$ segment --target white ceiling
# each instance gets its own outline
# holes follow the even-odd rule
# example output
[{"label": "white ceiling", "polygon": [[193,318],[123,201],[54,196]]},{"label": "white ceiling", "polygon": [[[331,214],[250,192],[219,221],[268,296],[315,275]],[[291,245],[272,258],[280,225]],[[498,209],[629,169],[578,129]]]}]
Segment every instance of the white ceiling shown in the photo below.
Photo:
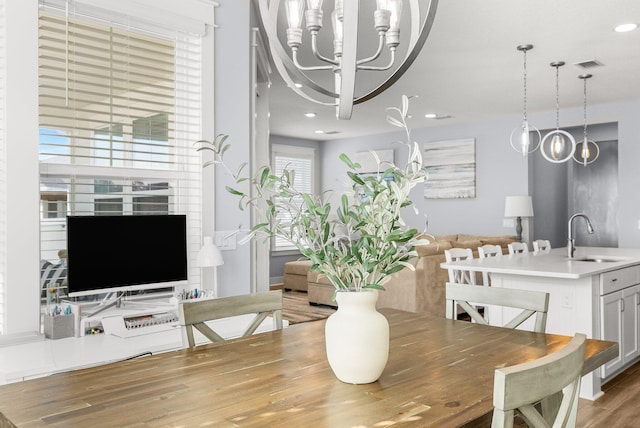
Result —
[{"label": "white ceiling", "polygon": [[[566,65],[560,68],[560,109],[583,106],[583,82],[576,76],[588,72],[594,75],[588,82],[588,104],[598,104],[640,99],[640,29],[627,33],[615,33],[612,27],[625,22],[640,23],[640,0],[440,0],[432,31],[415,63],[395,85],[374,99],[355,106],[351,121],[336,120],[334,107],[318,105],[304,99],[285,86],[279,76],[272,76],[273,85],[270,94],[270,126],[271,134],[311,140],[329,140],[396,131],[393,127],[385,122],[385,108],[399,105],[402,94],[419,96],[411,104],[411,128],[418,128],[481,121],[500,116],[523,114],[523,55],[515,48],[523,43],[535,46],[527,55],[528,113],[555,110],[555,69],[548,64],[555,61],[564,61]],[[573,64],[588,60],[598,60],[603,66],[586,70]],[[452,118],[436,120],[423,118],[429,112]],[[307,111],[317,112],[317,117],[309,120],[302,115]],[[359,72],[359,77],[375,78],[375,72]],[[330,32],[331,28],[326,17],[323,32]],[[328,135],[315,134],[316,129],[335,133]]]}]

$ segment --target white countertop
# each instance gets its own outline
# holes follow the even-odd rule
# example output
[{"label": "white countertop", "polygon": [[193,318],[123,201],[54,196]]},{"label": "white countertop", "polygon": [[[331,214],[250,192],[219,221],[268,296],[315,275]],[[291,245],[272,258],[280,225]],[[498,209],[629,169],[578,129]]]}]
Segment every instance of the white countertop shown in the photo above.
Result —
[{"label": "white countertop", "polygon": [[[494,273],[555,278],[578,279],[634,265],[640,264],[640,249],[599,247],[577,247],[573,260],[568,258],[566,248],[557,248],[547,252],[512,255],[507,255],[497,258],[488,258],[454,262],[445,262],[440,265],[443,269],[453,268],[465,270]],[[584,261],[578,260],[587,257],[614,260],[602,262]]]}]

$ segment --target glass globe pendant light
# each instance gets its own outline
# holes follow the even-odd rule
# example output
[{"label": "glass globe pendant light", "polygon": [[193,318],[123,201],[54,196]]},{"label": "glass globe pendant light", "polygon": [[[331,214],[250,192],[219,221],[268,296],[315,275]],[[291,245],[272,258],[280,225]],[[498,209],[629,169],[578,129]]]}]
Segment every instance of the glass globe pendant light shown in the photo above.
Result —
[{"label": "glass globe pendant light", "polygon": [[[541,152],[544,158],[553,163],[562,163],[567,161],[573,157],[576,149],[576,144],[575,140],[571,134],[559,128],[559,68],[565,64],[563,61],[550,63],[551,66],[556,68],[556,129],[545,135],[541,143]],[[570,144],[567,144],[567,138],[568,140]],[[549,141],[549,145],[545,144]]]},{"label": "glass globe pendant light", "polygon": [[523,80],[524,84],[523,97],[523,120],[521,126],[516,128],[511,132],[510,143],[514,150],[521,153],[525,157],[536,150],[540,144],[541,135],[538,129],[528,123],[527,116],[527,63],[526,58],[527,52],[533,48],[533,45],[529,44],[517,46],[517,50],[523,52],[523,65],[524,75]]},{"label": "glass globe pendant light", "polygon": [[583,141],[578,143],[576,150],[573,156],[574,161],[585,166],[594,162],[599,156],[599,147],[595,142],[587,139],[587,79],[591,78],[591,74],[578,75],[578,78],[582,79],[584,83],[584,136]]}]

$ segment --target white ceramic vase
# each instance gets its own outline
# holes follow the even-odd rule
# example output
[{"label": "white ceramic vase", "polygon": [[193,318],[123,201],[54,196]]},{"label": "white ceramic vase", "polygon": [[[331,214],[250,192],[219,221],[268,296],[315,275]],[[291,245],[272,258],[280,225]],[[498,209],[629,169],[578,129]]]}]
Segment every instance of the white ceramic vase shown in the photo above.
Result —
[{"label": "white ceramic vase", "polygon": [[378,296],[378,290],[368,290],[357,292],[337,292],[338,310],[327,319],[325,329],[325,339],[328,362],[337,378],[346,383],[357,384],[363,384],[375,382],[381,375],[387,363],[389,348],[389,325],[387,319],[375,309]]}]

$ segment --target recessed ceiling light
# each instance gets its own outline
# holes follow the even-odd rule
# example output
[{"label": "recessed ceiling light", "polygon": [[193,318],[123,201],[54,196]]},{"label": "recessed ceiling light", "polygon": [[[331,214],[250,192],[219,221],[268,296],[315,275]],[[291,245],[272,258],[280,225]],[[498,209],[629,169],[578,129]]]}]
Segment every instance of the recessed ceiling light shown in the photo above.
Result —
[{"label": "recessed ceiling light", "polygon": [[314,112],[307,112],[303,114],[305,115],[304,116],[308,117],[306,118],[311,118],[316,117],[317,114]]},{"label": "recessed ceiling light", "polygon": [[432,119],[433,119],[437,118],[437,114],[433,113],[427,113],[426,115],[425,113],[425,118]]},{"label": "recessed ceiling light", "polygon": [[316,130],[315,133],[318,134],[324,134],[324,131],[320,130]]},{"label": "recessed ceiling light", "polygon": [[298,88],[302,88],[303,85],[299,83],[295,83],[294,85]]},{"label": "recessed ceiling light", "polygon": [[626,24],[621,24],[616,26],[614,29],[615,32],[627,32],[635,30],[638,26],[637,24],[633,23],[624,23]]}]

